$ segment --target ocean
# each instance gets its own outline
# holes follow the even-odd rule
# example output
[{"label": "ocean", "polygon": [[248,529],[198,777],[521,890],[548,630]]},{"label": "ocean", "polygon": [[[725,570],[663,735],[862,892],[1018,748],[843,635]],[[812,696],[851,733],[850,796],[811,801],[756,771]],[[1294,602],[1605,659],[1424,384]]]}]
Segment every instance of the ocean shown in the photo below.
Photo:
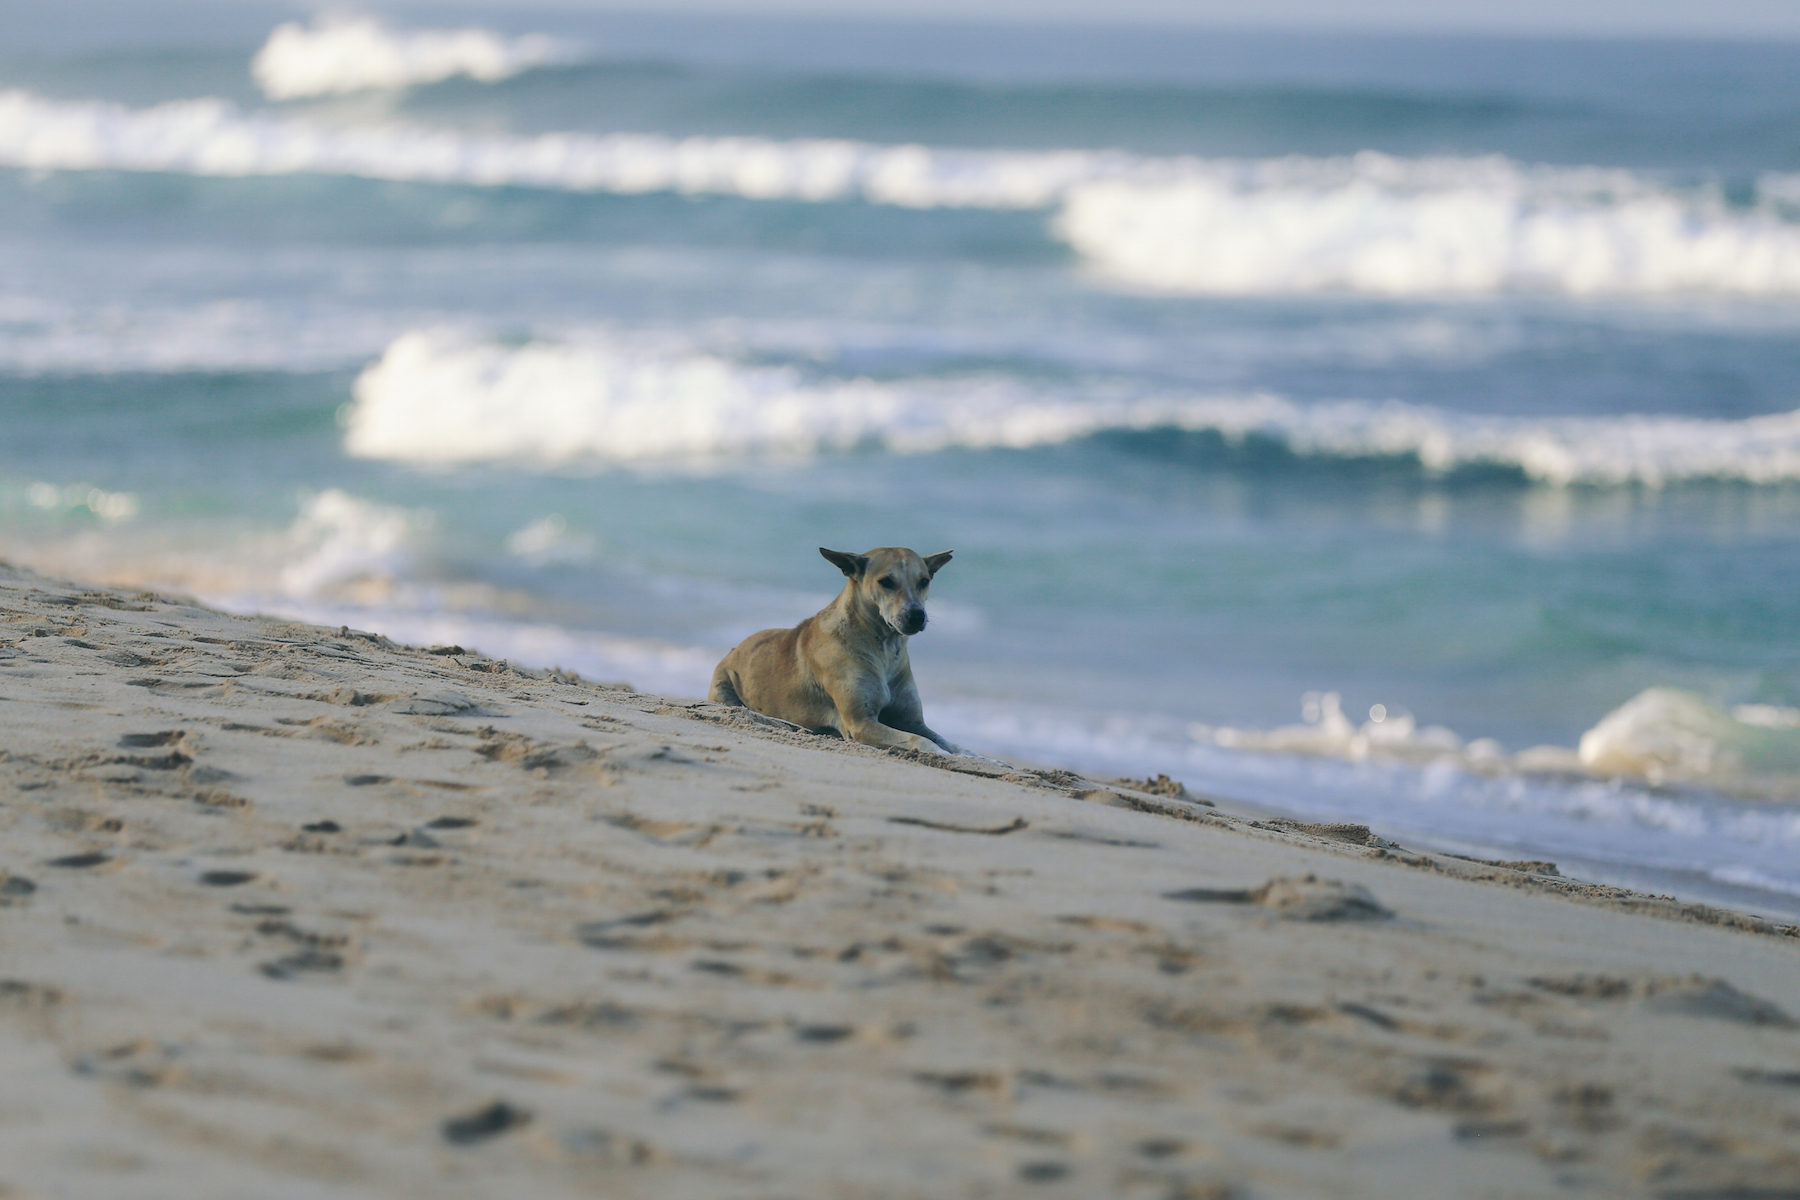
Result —
[{"label": "ocean", "polygon": [[748,633],[813,613],[842,582],[815,548],[954,550],[912,654],[931,724],[984,754],[1114,775],[1172,774],[1191,789],[1476,857],[1554,859],[1567,874],[1776,914],[1800,914],[1800,45],[1283,34],[1177,29],[685,18],[409,7],[381,19],[138,4],[88,26],[16,13],[0,58],[0,556],[50,573],[184,591],[227,609],[284,614],[700,698],[719,655]]}]

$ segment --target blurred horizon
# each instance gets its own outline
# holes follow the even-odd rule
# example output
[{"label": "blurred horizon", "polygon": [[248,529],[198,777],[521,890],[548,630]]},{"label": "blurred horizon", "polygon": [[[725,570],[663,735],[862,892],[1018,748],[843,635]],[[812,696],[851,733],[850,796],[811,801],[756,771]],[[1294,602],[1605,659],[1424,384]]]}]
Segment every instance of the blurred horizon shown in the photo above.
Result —
[{"label": "blurred horizon", "polygon": [[628,0],[367,0],[351,3],[284,0],[167,0],[149,7],[126,0],[79,0],[50,8],[30,0],[0,0],[0,42],[18,50],[157,44],[235,44],[257,40],[275,23],[331,16],[374,16],[396,24],[479,24],[501,29],[554,26],[564,21],[618,21],[622,27],[716,21],[761,25],[901,27],[923,25],[1010,28],[1088,26],[1105,29],[1163,29],[1194,33],[1419,39],[1456,38],[1537,41],[1800,41],[1800,5],[1758,0],[1730,0],[1703,6],[1659,0],[1624,7],[1595,0],[1559,3],[1537,0],[1478,10],[1446,0],[1394,0],[1354,4],[1333,0],[1132,0],[1103,4],[1088,0],[978,0],[974,3],[926,0],[898,13],[874,0],[682,0],[654,5]]}]

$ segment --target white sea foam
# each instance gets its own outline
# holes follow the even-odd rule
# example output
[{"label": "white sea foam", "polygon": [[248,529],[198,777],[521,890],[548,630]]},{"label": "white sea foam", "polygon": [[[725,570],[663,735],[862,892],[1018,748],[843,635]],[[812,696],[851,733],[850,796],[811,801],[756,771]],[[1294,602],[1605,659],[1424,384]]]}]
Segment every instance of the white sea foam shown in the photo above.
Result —
[{"label": "white sea foam", "polygon": [[[1328,702],[1304,725],[1269,731],[1190,730],[1165,717],[1135,713],[1096,714],[1019,703],[937,697],[932,703],[933,725],[955,741],[1004,757],[1073,767],[1101,777],[1165,773],[1184,781],[1192,792],[1263,804],[1313,819],[1366,823],[1384,836],[1492,857],[1579,860],[1581,875],[1643,886],[1645,869],[1673,874],[1653,879],[1658,890],[1693,891],[1692,880],[1709,878],[1727,884],[1800,895],[1800,810],[1796,792],[1738,798],[1658,791],[1639,778],[1590,776],[1573,750],[1545,747],[1509,756],[1488,741],[1464,743],[1446,731],[1393,730],[1332,716]],[[1697,899],[1729,899],[1700,889]]]},{"label": "white sea foam", "polygon": [[424,330],[401,337],[355,382],[355,403],[346,414],[347,448],[358,456],[430,462],[518,459],[555,462],[582,459],[619,461],[850,448],[867,442],[906,452],[957,446],[1023,446],[1059,441],[1111,426],[1148,426],[1172,421],[1176,409],[1156,402],[1092,402],[1036,396],[1012,381],[990,379],[894,386],[865,380],[811,384],[794,368],[742,366],[717,355],[638,346],[621,339],[596,339],[580,344],[534,343],[515,348]]},{"label": "white sea foam", "polygon": [[1657,787],[1682,783],[1744,798],[1800,801],[1800,709],[1765,704],[1739,705],[1727,711],[1679,688],[1649,688],[1605,716],[1583,735],[1574,751],[1554,746],[1533,746],[1511,754],[1490,738],[1467,742],[1444,726],[1420,727],[1410,713],[1373,705],[1368,720],[1358,723],[1343,713],[1337,693],[1312,693],[1303,698],[1303,723],[1267,730],[1191,725],[1188,736],[1198,744],[1261,753],[1366,762],[1406,763],[1489,776],[1520,775],[1592,776],[1597,779],[1627,779]]},{"label": "white sea foam", "polygon": [[572,60],[574,51],[549,37],[534,35],[511,38],[483,29],[396,31],[369,17],[322,17],[310,27],[288,22],[277,27],[252,61],[252,74],[267,97],[278,100],[379,89],[395,89],[462,76],[491,83],[535,67]]},{"label": "white sea foam", "polygon": [[816,381],[789,367],[747,366],[720,355],[619,337],[507,346],[446,332],[416,331],[400,337],[355,381],[355,401],[346,414],[346,446],[353,455],[416,462],[642,460],[828,450],[874,445],[901,452],[1050,444],[1108,430],[1171,428],[1216,433],[1233,443],[1255,436],[1279,441],[1301,456],[1352,458],[1414,455],[1426,471],[1442,473],[1479,464],[1508,466],[1546,484],[1656,485],[1700,478],[1770,483],[1800,480],[1800,411],[1735,421],[1672,417],[1517,418],[1463,415],[1402,403],[1343,402],[1303,405],[1270,395],[1207,397],[1044,394],[1015,381],[981,376],[900,383],[865,380]]},{"label": "white sea foam", "polygon": [[1445,759],[1463,759],[1486,766],[1505,761],[1496,744],[1484,740],[1467,747],[1456,733],[1442,726],[1419,727],[1414,717],[1398,709],[1390,713],[1385,704],[1372,707],[1368,720],[1358,724],[1343,713],[1338,693],[1308,693],[1302,700],[1304,723],[1270,730],[1247,730],[1228,727],[1212,728],[1196,724],[1188,730],[1192,740],[1238,750],[1337,758],[1355,761],[1382,758],[1429,762]]},{"label": "white sea foam", "polygon": [[1800,791],[1800,710],[1772,705],[1743,705],[1728,712],[1692,694],[1670,688],[1647,689],[1610,714],[1582,737],[1578,751],[1583,765],[1592,773],[1633,776],[1654,783],[1683,782],[1752,790]]},{"label": "white sea foam", "polygon": [[1770,192],[1750,208],[1734,208],[1712,187],[1678,187],[1618,169],[1527,167],[1499,157],[1402,160],[1379,154],[1240,162],[1091,151],[982,151],[836,141],[566,133],[514,136],[395,124],[347,127],[238,109],[211,98],[136,110],[108,103],[55,101],[14,90],[0,94],[0,165],[46,170],[111,169],[235,176],[309,173],[480,186],[516,186],[627,194],[670,192],[809,202],[860,202],[916,208],[1059,209],[1051,228],[1105,275],[1137,286],[1219,294],[1349,291],[1399,295],[1536,290],[1580,294],[1655,295],[1684,292],[1777,296],[1800,295],[1800,233],[1780,175],[1764,180]]},{"label": "white sea foam", "polygon": [[1535,290],[1576,294],[1657,294],[1706,290],[1767,295],[1800,291],[1800,230],[1772,211],[1734,211],[1713,191],[1673,191],[1619,170],[1524,168],[1505,159],[1405,161],[1367,152],[1348,159],[1212,165],[1174,181],[1113,180],[1073,188],[1055,228],[1102,271],[1132,283],[1180,291],[1226,294],[1342,291],[1404,295]]},{"label": "white sea foam", "polygon": [[412,546],[417,534],[432,524],[431,514],[376,504],[334,488],[307,497],[296,523],[288,530],[280,550],[284,562],[277,577],[281,595],[305,598],[355,596],[366,598],[389,595],[396,581],[410,573]]},{"label": "white sea foam", "polygon": [[391,180],[638,194],[665,191],[821,202],[855,200],[914,207],[1036,208],[1050,206],[1073,184],[1138,168],[1142,161],[1123,155],[949,151],[826,140],[778,141],[748,137],[679,139],[655,134],[552,133],[531,137],[480,134],[402,124],[344,127],[268,113],[245,113],[221,99],[194,99],[137,110],[112,103],[53,101],[17,90],[0,92],[0,165],[46,170],[113,169],[232,176],[319,173]]}]

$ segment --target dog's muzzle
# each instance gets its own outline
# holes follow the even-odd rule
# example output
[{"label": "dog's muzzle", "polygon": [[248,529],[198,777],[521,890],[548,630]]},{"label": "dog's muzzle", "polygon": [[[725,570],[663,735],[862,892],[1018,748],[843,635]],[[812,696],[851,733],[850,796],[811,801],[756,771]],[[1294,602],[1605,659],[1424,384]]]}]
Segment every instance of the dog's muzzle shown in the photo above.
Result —
[{"label": "dog's muzzle", "polygon": [[926,611],[921,607],[912,607],[905,612],[900,627],[902,633],[908,635],[914,635],[923,631],[927,623]]}]

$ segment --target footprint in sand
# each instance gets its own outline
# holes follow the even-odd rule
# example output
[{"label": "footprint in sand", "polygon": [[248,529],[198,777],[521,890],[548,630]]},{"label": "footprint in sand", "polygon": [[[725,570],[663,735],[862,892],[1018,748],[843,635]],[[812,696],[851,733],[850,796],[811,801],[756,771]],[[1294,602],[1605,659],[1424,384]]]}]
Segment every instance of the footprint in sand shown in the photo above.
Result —
[{"label": "footprint in sand", "polygon": [[351,940],[347,935],[317,933],[300,928],[278,916],[272,916],[256,925],[256,933],[266,937],[287,939],[298,947],[296,951],[259,965],[258,970],[270,979],[290,980],[308,973],[335,973],[347,965],[346,953],[351,949]]},{"label": "footprint in sand", "polygon": [[391,694],[366,692],[350,687],[340,687],[329,691],[311,694],[303,698],[326,703],[354,707],[365,707],[385,703],[395,698]]},{"label": "footprint in sand", "polygon": [[1746,1082],[1790,1088],[1800,1088],[1800,1071],[1773,1071],[1760,1068],[1735,1068],[1732,1073],[1738,1078]]},{"label": "footprint in sand", "polygon": [[645,1140],[602,1130],[582,1130],[563,1138],[563,1147],[573,1154],[610,1166],[641,1166],[665,1160],[667,1155]]},{"label": "footprint in sand", "polygon": [[941,822],[923,818],[907,816],[887,817],[888,823],[907,825],[948,832],[994,836],[1000,836],[1028,828],[1029,824],[1023,817],[1015,817],[1012,821],[998,826],[988,827],[981,827]]},{"label": "footprint in sand", "polygon": [[332,952],[309,949],[260,964],[258,970],[270,979],[289,980],[305,973],[331,973],[341,970],[345,964],[342,956]]},{"label": "footprint in sand", "polygon": [[1646,1008],[1657,1012],[1730,1021],[1743,1024],[1789,1030],[1800,1029],[1800,1024],[1773,1003],[1741,991],[1721,979],[1705,979],[1697,976],[1674,984],[1652,985],[1648,990]]},{"label": "footprint in sand", "polygon": [[1619,1001],[1641,999],[1646,1009],[1658,1013],[1725,1020],[1745,1024],[1789,1030],[1800,1029],[1800,1023],[1773,1003],[1744,992],[1723,980],[1698,975],[1625,978],[1597,975],[1577,975],[1565,977],[1535,977],[1526,981],[1535,988],[1580,1000]]},{"label": "footprint in sand", "polygon": [[846,1025],[804,1025],[795,1030],[796,1039],[803,1042],[818,1044],[834,1044],[853,1037],[857,1031],[855,1027]]},{"label": "footprint in sand", "polygon": [[199,875],[199,882],[205,886],[223,887],[238,886],[255,880],[258,876],[256,872],[233,870],[208,870]]},{"label": "footprint in sand", "polygon": [[613,826],[629,830],[659,843],[695,847],[703,847],[722,831],[719,825],[672,821],[664,821],[640,817],[628,811],[601,816],[602,820]]},{"label": "footprint in sand", "polygon": [[175,744],[185,737],[184,731],[173,730],[147,733],[133,733],[122,736],[118,744],[124,748],[145,748],[160,747]]},{"label": "footprint in sand", "polygon": [[1164,894],[1166,899],[1206,903],[1252,904],[1271,909],[1285,919],[1312,921],[1371,921],[1394,916],[1362,885],[1308,875],[1296,878],[1274,878],[1255,889],[1188,889]]},{"label": "footprint in sand", "polygon": [[531,1119],[531,1114],[502,1100],[496,1100],[487,1106],[474,1112],[446,1119],[440,1126],[442,1137],[453,1145],[472,1145],[492,1138],[528,1123]]},{"label": "footprint in sand", "polygon": [[86,852],[48,860],[47,865],[55,867],[71,869],[86,869],[96,867],[112,861],[112,856],[99,852]]},{"label": "footprint in sand", "polygon": [[665,952],[686,947],[685,941],[659,936],[644,937],[628,933],[630,929],[650,927],[671,921],[682,915],[678,910],[654,910],[601,921],[585,923],[577,927],[576,936],[587,947],[602,950],[648,950]]},{"label": "footprint in sand", "polygon": [[443,690],[416,694],[410,697],[394,701],[389,707],[390,711],[399,714],[436,716],[467,714],[479,714],[482,710],[474,700],[458,692]]}]

